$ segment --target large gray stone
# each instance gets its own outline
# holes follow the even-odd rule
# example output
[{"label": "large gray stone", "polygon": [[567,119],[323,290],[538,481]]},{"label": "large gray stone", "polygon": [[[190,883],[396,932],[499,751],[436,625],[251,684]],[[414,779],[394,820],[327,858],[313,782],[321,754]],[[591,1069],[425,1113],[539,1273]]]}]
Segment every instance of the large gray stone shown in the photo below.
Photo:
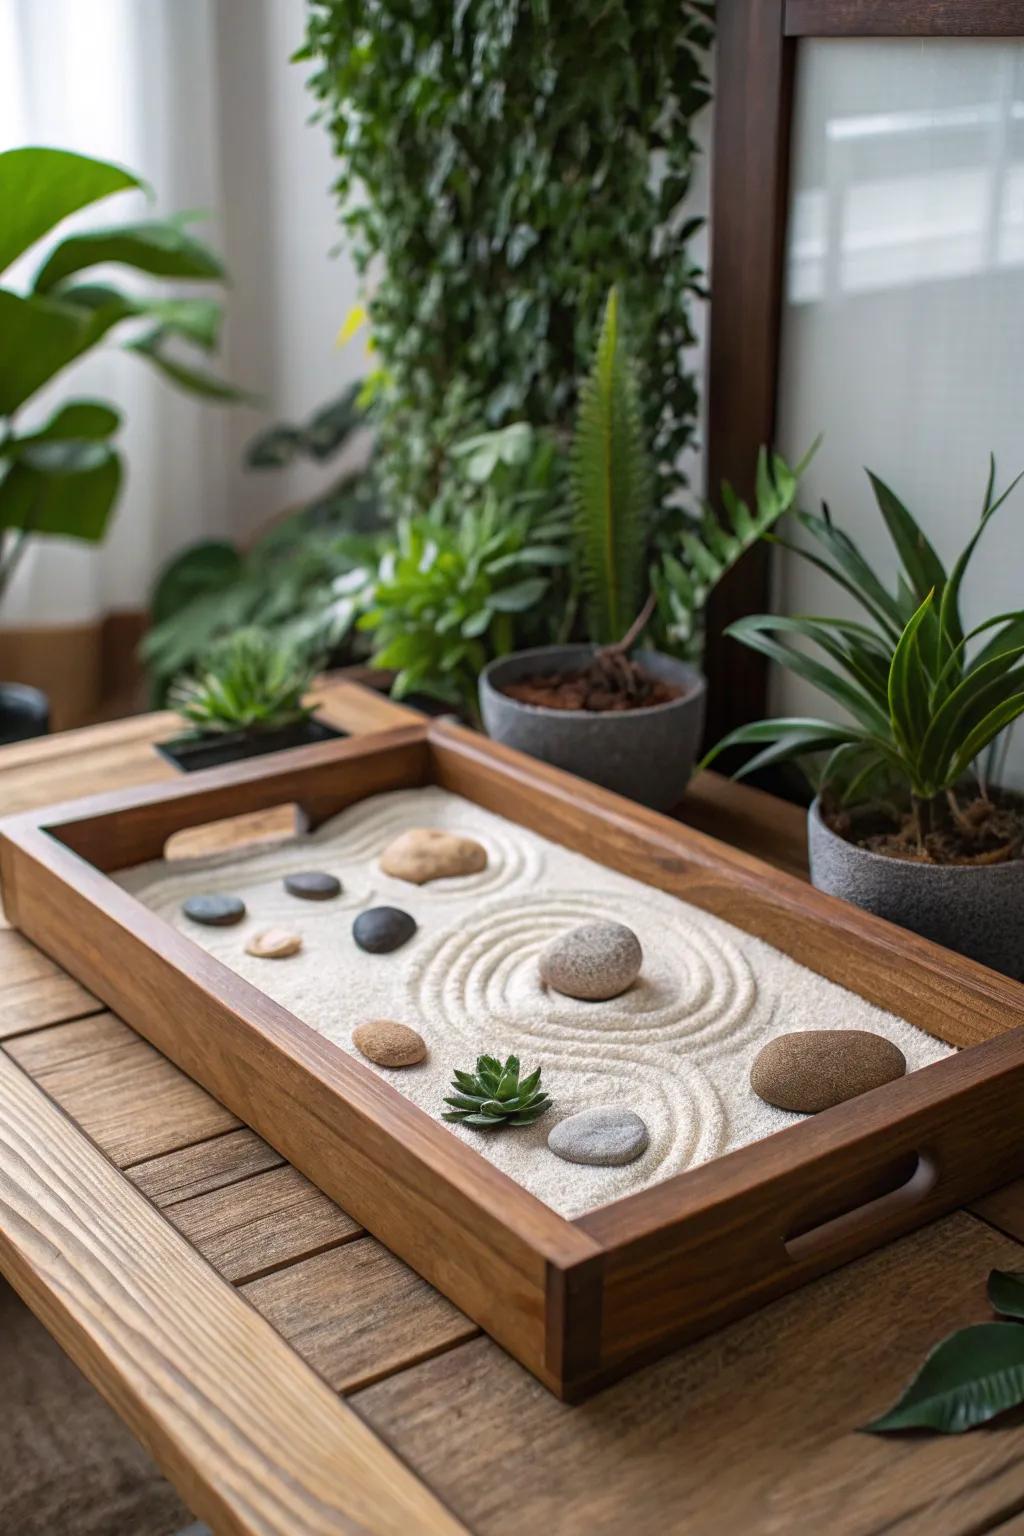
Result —
[{"label": "large gray stone", "polygon": [[808,812],[808,834],[811,880],[816,887],[955,950],[1016,979],[1024,979],[1024,858],[996,865],[935,865],[902,860],[861,848],[836,834],[826,825],[816,800]]},{"label": "large gray stone", "polygon": [[640,972],[643,954],[639,939],[627,925],[612,921],[601,921],[576,926],[550,942],[540,955],[539,971],[542,982],[562,994],[579,1000],[602,1001],[619,996],[633,984]]},{"label": "large gray stone", "polygon": [[574,670],[584,665],[596,648],[588,645],[542,647],[515,653],[491,663],[479,676],[479,698],[485,729],[492,738],[655,809],[669,810],[682,799],[700,746],[704,723],[705,683],[702,673],[688,664],[655,651],[634,652],[635,660],[657,677],[684,690],[683,696],[667,703],[629,711],[600,713],[546,708],[520,702],[503,693],[502,686],[534,673]]}]

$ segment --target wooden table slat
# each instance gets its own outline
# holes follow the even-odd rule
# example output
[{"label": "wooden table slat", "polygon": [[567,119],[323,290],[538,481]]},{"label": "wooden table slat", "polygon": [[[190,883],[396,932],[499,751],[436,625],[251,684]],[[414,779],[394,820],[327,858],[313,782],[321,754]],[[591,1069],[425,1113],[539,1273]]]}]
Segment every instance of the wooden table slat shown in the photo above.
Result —
[{"label": "wooden table slat", "polygon": [[167,1207],[236,1183],[283,1164],[284,1159],[248,1126],[132,1165],[128,1175],[136,1186],[159,1207]]},{"label": "wooden table slat", "polygon": [[101,1011],[103,1004],[20,934],[8,929],[0,931],[0,1040],[49,1024]]}]

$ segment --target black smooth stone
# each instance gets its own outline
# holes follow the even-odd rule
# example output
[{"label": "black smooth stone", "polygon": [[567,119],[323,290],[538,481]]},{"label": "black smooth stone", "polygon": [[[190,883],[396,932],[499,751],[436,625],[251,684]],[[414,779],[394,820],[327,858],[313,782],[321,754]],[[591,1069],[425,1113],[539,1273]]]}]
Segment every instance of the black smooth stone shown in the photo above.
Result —
[{"label": "black smooth stone", "polygon": [[373,953],[388,953],[404,945],[416,932],[417,924],[409,914],[400,909],[385,906],[366,910],[357,916],[352,927],[353,938],[358,946],[365,951]]},{"label": "black smooth stone", "polygon": [[184,915],[194,922],[209,926],[228,926],[236,924],[242,920],[246,913],[245,903],[238,897],[222,894],[203,894],[186,899],[181,907]]},{"label": "black smooth stone", "polygon": [[340,880],[327,872],[308,871],[287,875],[284,879],[285,888],[292,895],[298,898],[316,901],[330,900],[340,894],[342,887]]}]

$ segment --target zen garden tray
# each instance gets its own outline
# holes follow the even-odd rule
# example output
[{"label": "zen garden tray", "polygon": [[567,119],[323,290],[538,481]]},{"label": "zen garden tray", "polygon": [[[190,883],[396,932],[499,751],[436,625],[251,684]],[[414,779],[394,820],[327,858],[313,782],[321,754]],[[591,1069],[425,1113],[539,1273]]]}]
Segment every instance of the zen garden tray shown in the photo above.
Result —
[{"label": "zen garden tray", "polygon": [[[1024,1171],[1024,987],[832,898],[710,838],[444,722],[309,747],[9,818],[0,825],[0,872],[10,921],[463,1310],[558,1395],[573,1399]],[[911,1070],[902,1078],[806,1119],[759,1106],[747,1082],[750,1058],[767,1039],[791,1028],[861,1025],[867,1018],[902,1044]],[[551,1006],[535,976],[542,943],[589,916],[618,916],[641,934],[645,966],[634,990],[609,1002]],[[443,1083],[494,1044],[541,1066],[555,1106],[534,1125],[481,1132],[441,1122]],[[197,929],[180,916],[184,894],[244,886],[250,917],[282,922],[283,874],[333,863],[343,880],[340,902],[295,902],[288,921],[303,936],[306,961],[246,959],[243,930]],[[651,1126],[651,1147],[634,1169],[576,1167],[547,1151],[546,1133],[562,1112],[628,1096]],[[404,888],[375,862],[396,829],[460,824],[488,848],[488,868],[467,878]],[[275,849],[165,864],[165,844],[174,833],[285,804],[297,805],[307,832]],[[384,1072],[351,1051],[351,1030],[368,1017],[400,1018],[424,1033],[430,1053],[422,1067]],[[412,940],[393,954],[363,955],[350,936],[354,914],[380,901],[404,907],[420,924]]]}]

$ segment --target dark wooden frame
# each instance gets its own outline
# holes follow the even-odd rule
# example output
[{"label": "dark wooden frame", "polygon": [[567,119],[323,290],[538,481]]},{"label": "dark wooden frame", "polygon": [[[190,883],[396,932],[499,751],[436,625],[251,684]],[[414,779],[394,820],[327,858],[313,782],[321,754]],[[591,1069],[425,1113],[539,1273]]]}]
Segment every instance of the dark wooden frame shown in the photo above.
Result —
[{"label": "dark wooden frame", "polygon": [[[325,744],[9,818],[0,825],[0,864],[6,909],[14,924],[450,1298],[559,1395],[578,1398],[604,1382],[995,1186],[1022,1170],[1019,1105],[1024,1088],[1024,988],[667,819],[451,725],[424,722],[364,739]],[[246,982],[110,880],[107,872],[160,856],[171,834],[232,816],[297,802],[312,826],[368,794],[435,782],[515,822],[732,922],[823,974],[965,1050],[887,1086],[571,1222],[549,1209],[354,1058]]]},{"label": "dark wooden frame", "polygon": [[[810,37],[1024,37],[1024,0],[718,0],[711,226],[711,287],[707,403],[707,470],[712,494],[725,476],[750,496],[758,446],[774,440],[785,234],[788,205],[791,118],[798,40]],[[768,661],[724,636],[724,628],[737,618],[771,608],[771,550],[759,544],[714,595],[709,613],[706,667],[709,676],[707,741],[766,713]]]}]

